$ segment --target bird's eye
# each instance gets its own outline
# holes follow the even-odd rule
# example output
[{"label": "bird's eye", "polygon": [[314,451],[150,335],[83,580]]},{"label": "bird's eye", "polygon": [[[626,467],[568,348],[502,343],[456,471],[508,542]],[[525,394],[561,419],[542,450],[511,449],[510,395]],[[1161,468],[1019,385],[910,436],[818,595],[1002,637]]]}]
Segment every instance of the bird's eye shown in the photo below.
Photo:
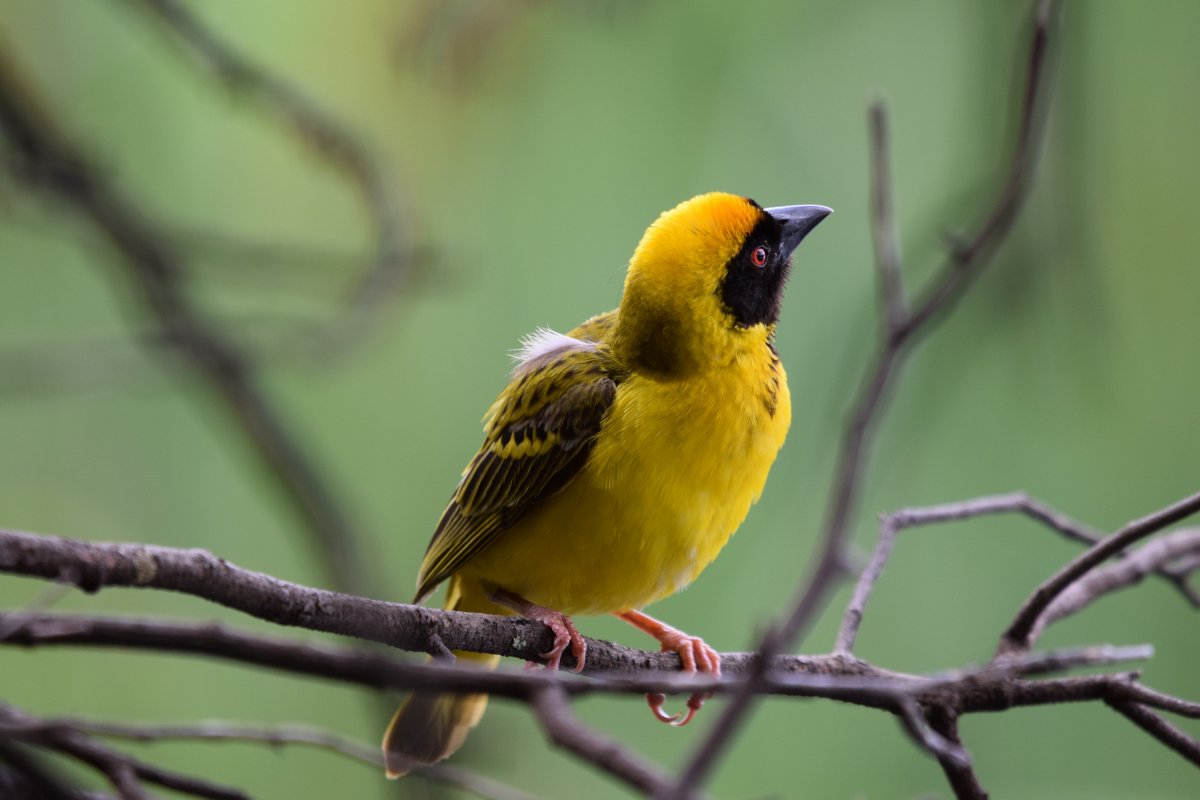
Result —
[{"label": "bird's eye", "polygon": [[751,253],[751,261],[754,266],[760,268],[766,265],[768,258],[768,251],[766,247],[762,246],[757,246]]}]

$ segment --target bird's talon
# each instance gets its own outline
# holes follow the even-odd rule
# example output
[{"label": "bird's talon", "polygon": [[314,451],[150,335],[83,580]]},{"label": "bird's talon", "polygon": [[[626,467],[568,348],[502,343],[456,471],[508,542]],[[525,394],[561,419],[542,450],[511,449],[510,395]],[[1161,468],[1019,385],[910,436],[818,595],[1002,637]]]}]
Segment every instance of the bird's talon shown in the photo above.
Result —
[{"label": "bird's talon", "polygon": [[687,712],[680,720],[671,722],[674,727],[682,727],[688,724],[702,707],[705,701],[712,696],[711,692],[707,693],[695,693],[690,696],[687,702]]},{"label": "bird's talon", "polygon": [[646,697],[649,707],[656,718],[661,722],[668,724],[675,725],[677,720],[680,718],[680,714],[669,715],[662,709],[666,699],[665,694],[657,693],[648,693]]}]

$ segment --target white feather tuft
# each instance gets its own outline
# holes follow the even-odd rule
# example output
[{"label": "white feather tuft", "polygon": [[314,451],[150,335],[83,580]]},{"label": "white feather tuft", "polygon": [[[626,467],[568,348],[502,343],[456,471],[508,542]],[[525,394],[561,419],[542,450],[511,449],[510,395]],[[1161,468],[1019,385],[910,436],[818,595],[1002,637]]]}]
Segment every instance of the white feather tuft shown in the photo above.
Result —
[{"label": "white feather tuft", "polygon": [[596,346],[594,342],[580,340],[547,328],[539,327],[536,331],[522,338],[520,349],[511,353],[512,358],[518,363],[514,366],[514,371],[536,360],[561,351],[572,349],[594,350]]}]

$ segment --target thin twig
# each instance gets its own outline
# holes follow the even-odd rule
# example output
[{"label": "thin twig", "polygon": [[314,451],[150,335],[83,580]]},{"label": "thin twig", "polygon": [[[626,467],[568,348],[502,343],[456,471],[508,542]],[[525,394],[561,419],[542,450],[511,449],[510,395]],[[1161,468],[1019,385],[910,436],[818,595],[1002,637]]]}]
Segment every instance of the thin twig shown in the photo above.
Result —
[{"label": "thin twig", "polygon": [[548,688],[534,693],[530,699],[531,708],[550,741],[623,781],[629,786],[647,796],[660,796],[673,785],[667,775],[639,758],[618,742],[580,725],[576,719],[564,692],[554,688]]},{"label": "thin twig", "polygon": [[199,21],[186,5],[176,0],[136,0],[175,33],[178,42],[236,96],[249,98],[289,130],[316,155],[344,173],[357,188],[375,233],[374,252],[366,271],[351,294],[346,312],[304,343],[304,349],[311,351],[315,345],[332,352],[362,338],[363,329],[383,300],[395,293],[408,278],[414,255],[401,224],[400,200],[393,188],[398,184],[371,147],[300,89],[252,61]]},{"label": "thin twig", "polygon": [[890,142],[886,104],[881,100],[872,104],[868,112],[871,160],[871,204],[872,234],[877,272],[877,284],[884,323],[889,332],[897,330],[908,316],[907,300],[904,293],[899,236],[894,213],[890,155]]},{"label": "thin twig", "polygon": [[1163,719],[1160,715],[1139,704],[1119,702],[1108,702],[1109,706],[1132,722],[1138,727],[1193,764],[1200,767],[1200,741]]},{"label": "thin twig", "polygon": [[[970,761],[937,754],[937,758],[944,772],[957,800],[987,800],[988,794],[981,785]],[[935,731],[946,741],[961,749],[956,715],[944,709],[935,709],[928,713],[928,722],[931,729]]]},{"label": "thin twig", "polygon": [[[323,729],[300,725],[253,726],[240,723],[210,720],[179,724],[137,723],[120,723],[72,717],[57,717],[43,720],[41,724],[53,730],[75,730],[89,735],[145,742],[159,742],[173,740],[199,740],[219,742],[250,742],[278,746],[300,744],[326,750],[380,769],[384,766],[382,756],[378,748]],[[466,770],[444,766],[415,768],[414,772],[426,778],[455,787],[489,800],[533,800],[532,796]],[[0,709],[8,708],[0,703]]]},{"label": "thin twig", "polygon": [[62,753],[90,766],[105,775],[121,797],[130,800],[144,800],[149,798],[142,786],[143,781],[182,793],[214,800],[247,800],[247,796],[241,791],[196,778],[169,771],[119,752],[99,743],[92,737],[69,727],[55,726],[4,704],[0,709],[0,734]]},{"label": "thin twig", "polygon": [[1080,612],[1101,597],[1136,584],[1155,571],[1161,572],[1164,567],[1179,557],[1200,554],[1200,529],[1180,530],[1147,543],[1121,560],[1101,569],[1096,569],[1080,578],[1061,593],[1045,610],[1038,620],[1030,635],[1031,641],[1039,638],[1043,629],[1063,618]]},{"label": "thin twig", "polygon": [[0,738],[0,797],[33,798],[40,800],[112,800],[112,795],[77,790],[51,769],[31,748]]},{"label": "thin twig", "polygon": [[1036,639],[1037,631],[1041,629],[1040,619],[1054,601],[1074,583],[1104,561],[1138,541],[1190,516],[1200,510],[1200,491],[1152,514],[1132,522],[1078,556],[1048,579],[1027,599],[1001,638],[999,649],[1001,653],[1027,650]]},{"label": "thin twig", "polygon": [[[1044,503],[1023,493],[1017,492],[931,506],[904,509],[881,516],[877,544],[867,565],[860,573],[852,598],[844,614],[834,649],[835,653],[852,653],[867,602],[890,556],[896,538],[901,530],[912,527],[970,519],[980,516],[1007,513],[1019,513],[1043,524],[1072,541],[1093,545],[1103,538],[1101,534]],[[1164,544],[1146,545],[1130,558],[1124,550],[1113,553],[1121,561],[1095,576],[1097,590],[1103,585],[1108,592],[1134,582],[1151,573],[1155,573],[1182,591],[1190,574],[1171,562],[1200,546],[1200,532],[1194,538],[1164,540]],[[1192,597],[1186,592],[1182,592],[1191,603]]]},{"label": "thin twig", "polygon": [[144,742],[157,742],[171,740],[188,740],[252,742],[277,746],[299,744],[326,750],[375,767],[383,767],[382,756],[377,747],[365,744],[326,730],[300,725],[253,726],[225,721],[207,720],[178,724],[112,722],[72,717],[57,717],[44,720],[47,725],[75,729],[90,735]]},{"label": "thin twig", "polygon": [[34,90],[21,77],[14,61],[0,48],[0,132],[20,159],[24,177],[91,221],[119,255],[148,312],[157,320],[162,336],[222,402],[307,529],[336,587],[370,593],[364,558],[346,512],[279,411],[258,384],[250,364],[234,342],[213,324],[185,289],[183,256],[172,247],[169,237],[145,212],[111,185],[108,174],[87,158],[84,149],[73,144],[34,101]]}]

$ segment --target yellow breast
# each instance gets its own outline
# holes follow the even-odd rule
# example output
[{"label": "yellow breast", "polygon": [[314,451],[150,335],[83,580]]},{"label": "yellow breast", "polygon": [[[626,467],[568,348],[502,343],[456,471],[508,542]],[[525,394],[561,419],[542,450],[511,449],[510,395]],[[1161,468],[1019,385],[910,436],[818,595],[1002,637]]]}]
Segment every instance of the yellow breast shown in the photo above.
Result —
[{"label": "yellow breast", "polygon": [[544,501],[463,568],[462,573],[505,588],[533,602],[571,614],[598,614],[641,607],[685,587],[713,560],[761,494],[770,467],[785,437],[792,413],[783,366],[764,340],[760,346],[740,353],[724,365],[681,380],[660,380],[635,374],[622,384],[586,466],[563,491]]}]

